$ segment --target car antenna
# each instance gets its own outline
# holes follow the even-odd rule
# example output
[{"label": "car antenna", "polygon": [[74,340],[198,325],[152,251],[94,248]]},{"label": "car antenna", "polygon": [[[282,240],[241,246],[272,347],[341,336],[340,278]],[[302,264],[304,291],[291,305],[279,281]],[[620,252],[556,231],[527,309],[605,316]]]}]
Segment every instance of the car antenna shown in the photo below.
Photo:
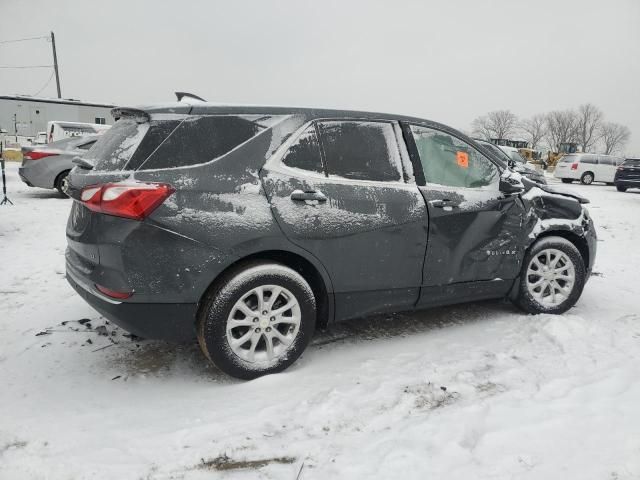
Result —
[{"label": "car antenna", "polygon": [[182,101],[183,98],[188,97],[186,98],[191,98],[199,101],[206,102],[204,99],[196,95],[186,92],[175,92],[176,97],[178,102]]}]

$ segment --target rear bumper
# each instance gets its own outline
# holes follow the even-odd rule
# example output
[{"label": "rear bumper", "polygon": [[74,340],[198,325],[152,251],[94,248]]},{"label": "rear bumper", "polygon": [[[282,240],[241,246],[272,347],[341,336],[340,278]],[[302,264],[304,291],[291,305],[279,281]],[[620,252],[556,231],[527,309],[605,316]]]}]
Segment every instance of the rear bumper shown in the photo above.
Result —
[{"label": "rear bumper", "polygon": [[67,262],[67,271],[66,278],[75,291],[90,305],[108,320],[131,333],[147,339],[155,339],[181,343],[191,341],[196,337],[195,326],[197,303],[144,303],[122,302],[110,299],[96,291],[92,285],[82,280],[82,276],[75,272],[72,266]]},{"label": "rear bumper", "polygon": [[555,168],[553,176],[559,179],[572,179],[576,180],[580,178],[581,173],[576,170],[564,167],[559,169],[558,167]]},{"label": "rear bumper", "polygon": [[614,183],[617,186],[629,188],[640,188],[640,179],[615,178]]},{"label": "rear bumper", "polygon": [[30,187],[34,187],[34,186],[25,175],[25,168],[23,167],[19,167],[18,172],[19,176],[24,183]]}]

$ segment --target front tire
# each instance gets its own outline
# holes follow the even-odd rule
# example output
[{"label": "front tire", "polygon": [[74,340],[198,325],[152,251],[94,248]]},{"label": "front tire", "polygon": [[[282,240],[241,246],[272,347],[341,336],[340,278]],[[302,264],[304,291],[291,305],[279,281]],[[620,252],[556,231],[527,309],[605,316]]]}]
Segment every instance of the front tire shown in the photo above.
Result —
[{"label": "front tire", "polygon": [[518,295],[515,303],[526,312],[534,314],[543,313],[562,314],[575,305],[581,294],[586,280],[586,269],[583,257],[573,243],[562,237],[550,236],[537,241],[529,250],[525,256],[523,264]]},{"label": "front tire", "polygon": [[316,316],[316,304],[313,292],[306,280],[297,272],[281,264],[263,261],[248,264],[226,276],[206,295],[198,316],[197,337],[203,353],[224,373],[240,379],[251,379],[285,370],[298,359],[309,343],[315,330]]},{"label": "front tire", "polygon": [[587,185],[589,185],[593,183],[594,179],[594,174],[591,172],[587,172],[583,173],[580,180],[582,184]]},{"label": "front tire", "polygon": [[561,179],[562,183],[566,183],[567,184],[572,183],[573,180],[568,178],[563,178]]}]

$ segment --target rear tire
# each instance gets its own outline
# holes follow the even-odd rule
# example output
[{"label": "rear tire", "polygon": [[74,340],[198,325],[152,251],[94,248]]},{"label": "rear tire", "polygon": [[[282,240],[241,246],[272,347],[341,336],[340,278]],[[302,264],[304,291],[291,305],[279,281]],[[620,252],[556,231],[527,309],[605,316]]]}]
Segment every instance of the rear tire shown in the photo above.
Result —
[{"label": "rear tire", "polygon": [[581,183],[585,185],[589,185],[593,183],[594,179],[594,174],[591,172],[587,172],[583,173],[580,179]]},{"label": "rear tire", "polygon": [[64,185],[64,183],[70,171],[69,170],[59,173],[54,182],[54,186],[62,196],[67,197],[67,196],[63,189]]},{"label": "rear tire", "polygon": [[562,237],[550,236],[539,240],[532,245],[525,256],[523,263],[518,294],[515,303],[524,311],[533,314],[544,313],[559,314],[563,313],[575,305],[581,294],[586,280],[586,269],[583,258],[574,244]]},{"label": "rear tire", "polygon": [[224,276],[205,296],[198,315],[197,336],[203,353],[223,372],[234,377],[247,380],[285,370],[299,358],[309,343],[315,330],[316,318],[316,302],[312,289],[300,274],[286,266],[268,261],[258,261],[246,264]]},{"label": "rear tire", "polygon": [[573,180],[568,178],[563,178],[561,179],[562,183],[566,183],[568,184],[573,182]]},{"label": "rear tire", "polygon": [[625,192],[627,191],[627,187],[621,186],[616,186],[617,191],[621,192]]}]

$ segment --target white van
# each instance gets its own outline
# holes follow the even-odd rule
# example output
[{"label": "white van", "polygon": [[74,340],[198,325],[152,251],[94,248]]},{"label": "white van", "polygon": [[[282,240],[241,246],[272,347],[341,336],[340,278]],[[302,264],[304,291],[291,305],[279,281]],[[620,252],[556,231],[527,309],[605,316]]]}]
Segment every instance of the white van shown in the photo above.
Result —
[{"label": "white van", "polygon": [[47,123],[48,143],[72,137],[91,135],[100,135],[110,128],[110,125],[109,125],[75,122],[57,121],[51,121]]},{"label": "white van", "polygon": [[575,180],[580,180],[583,184],[588,185],[595,181],[613,184],[617,167],[624,161],[624,158],[600,154],[578,153],[563,155],[556,166],[554,173],[555,177],[560,179],[565,183],[570,183]]}]

